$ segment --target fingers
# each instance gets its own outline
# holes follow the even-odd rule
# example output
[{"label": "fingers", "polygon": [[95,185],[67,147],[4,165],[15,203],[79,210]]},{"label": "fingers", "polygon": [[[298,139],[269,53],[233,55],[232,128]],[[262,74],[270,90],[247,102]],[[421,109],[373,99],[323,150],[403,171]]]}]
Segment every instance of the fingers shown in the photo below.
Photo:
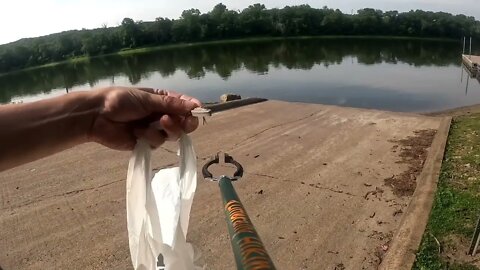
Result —
[{"label": "fingers", "polygon": [[150,88],[143,87],[139,87],[135,89],[137,89],[151,94],[155,94],[164,95],[166,94],[163,94],[162,90]]},{"label": "fingers", "polygon": [[135,135],[137,138],[141,138],[147,141],[152,148],[157,148],[165,142],[167,138],[166,134],[160,130],[157,129],[153,127],[148,127],[150,128],[142,129],[135,129],[134,131]]},{"label": "fingers", "polygon": [[138,89],[151,94],[164,95],[170,96],[194,102],[195,103],[199,106],[202,106],[202,103],[197,99],[193,97],[173,91],[164,89],[158,89],[139,87],[141,88],[136,88]]},{"label": "fingers", "polygon": [[159,112],[172,115],[180,115],[184,116],[189,114],[195,108],[199,105],[191,101],[170,96],[164,95],[148,94],[148,96],[145,104],[148,110],[152,112]]},{"label": "fingers", "polygon": [[136,137],[144,139],[149,143],[152,148],[157,148],[166,141],[176,141],[180,138],[183,133],[189,133],[195,130],[198,126],[198,119],[192,116],[186,117],[166,115],[163,115],[158,122],[151,123],[148,128],[138,128],[134,130]]},{"label": "fingers", "polygon": [[181,126],[181,119],[178,117],[171,116],[167,115],[163,115],[160,120],[160,124],[163,128],[167,135],[167,140],[172,141],[177,141],[180,137],[183,132],[183,130]]},{"label": "fingers", "polygon": [[184,117],[176,116],[164,115],[160,120],[160,124],[165,132],[167,133],[169,141],[174,141],[178,140],[183,133],[190,133],[194,131],[198,127],[199,123],[198,118],[191,116]]},{"label": "fingers", "polygon": [[187,116],[182,123],[182,127],[185,133],[190,133],[197,129],[199,125],[199,119],[196,117],[191,116]]},{"label": "fingers", "polygon": [[148,93],[154,95],[171,97],[191,102],[197,105],[196,107],[201,107],[202,103],[197,99],[196,98],[173,91],[160,89],[146,88],[140,87],[142,88],[137,88],[137,89]]},{"label": "fingers", "polygon": [[165,95],[181,99],[185,100],[190,101],[196,104],[200,107],[202,106],[202,103],[197,99],[193,97],[190,97],[190,96],[175,92],[176,91],[164,90],[156,90],[159,91],[163,91],[161,92]]}]

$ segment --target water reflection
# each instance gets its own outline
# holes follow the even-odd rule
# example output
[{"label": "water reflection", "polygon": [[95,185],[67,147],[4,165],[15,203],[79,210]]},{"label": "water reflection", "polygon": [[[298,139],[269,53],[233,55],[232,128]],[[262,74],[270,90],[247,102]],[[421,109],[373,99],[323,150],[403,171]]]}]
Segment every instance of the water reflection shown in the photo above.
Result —
[{"label": "water reflection", "polygon": [[[398,65],[403,63],[415,68],[422,67],[434,67],[459,66],[458,44],[451,42],[408,40],[393,40],[335,39],[308,39],[300,40],[269,41],[188,47],[127,56],[113,56],[92,59],[86,62],[67,64],[0,76],[0,103],[10,102],[14,96],[34,95],[40,93],[47,93],[54,89],[63,88],[67,92],[79,85],[88,84],[91,88],[106,79],[113,85],[117,80],[126,78],[131,85],[149,81],[152,76],[171,77],[180,71],[184,72],[190,80],[201,80],[208,74],[216,74],[225,81],[231,80],[234,72],[244,70],[254,74],[266,75],[273,70],[285,69],[290,70],[312,70],[316,66],[328,67],[344,64],[346,58],[351,64],[368,66],[382,64]],[[295,92],[297,101],[310,99],[307,93]],[[354,94],[350,88],[349,94],[357,95],[362,94],[368,95],[359,87]],[[345,81],[357,74],[345,74]],[[299,75],[291,73],[284,75],[292,78]],[[369,76],[378,76],[378,73],[373,73]],[[338,100],[332,104],[339,104]],[[374,95],[378,95],[378,90]]]}]

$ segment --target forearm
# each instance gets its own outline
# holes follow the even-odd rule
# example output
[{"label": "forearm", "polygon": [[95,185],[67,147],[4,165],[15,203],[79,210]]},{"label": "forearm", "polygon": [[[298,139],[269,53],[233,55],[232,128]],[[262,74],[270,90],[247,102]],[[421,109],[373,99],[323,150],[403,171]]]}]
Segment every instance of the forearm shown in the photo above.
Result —
[{"label": "forearm", "polygon": [[30,103],[5,105],[0,107],[0,171],[53,154],[66,149],[85,142],[88,140],[88,132],[93,122],[101,107],[102,98],[95,92],[77,92],[46,100]]}]

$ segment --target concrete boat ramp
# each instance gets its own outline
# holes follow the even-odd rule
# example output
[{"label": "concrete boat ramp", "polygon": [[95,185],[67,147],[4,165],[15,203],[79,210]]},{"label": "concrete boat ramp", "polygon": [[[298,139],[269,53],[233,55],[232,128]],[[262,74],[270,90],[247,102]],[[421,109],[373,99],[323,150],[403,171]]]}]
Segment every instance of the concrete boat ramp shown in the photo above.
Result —
[{"label": "concrete boat ramp", "polygon": [[[235,187],[272,258],[279,269],[377,269],[381,261],[386,269],[402,269],[389,266],[413,263],[411,247],[419,241],[428,216],[450,120],[448,118],[310,104],[269,101],[221,112],[214,115],[206,126],[200,127],[193,135],[200,168],[207,159],[219,151],[226,151],[242,164],[246,171],[244,178],[235,183]],[[0,266],[5,269],[130,269],[125,208],[125,179],[129,153],[116,152],[94,144],[86,144],[47,158],[4,172],[0,174]],[[218,186],[200,178],[193,206],[188,239],[200,253],[207,269],[234,269],[234,260],[230,247]],[[152,160],[155,169],[171,166],[177,161],[175,144],[171,143],[154,152]],[[416,183],[421,188],[414,192]]]}]

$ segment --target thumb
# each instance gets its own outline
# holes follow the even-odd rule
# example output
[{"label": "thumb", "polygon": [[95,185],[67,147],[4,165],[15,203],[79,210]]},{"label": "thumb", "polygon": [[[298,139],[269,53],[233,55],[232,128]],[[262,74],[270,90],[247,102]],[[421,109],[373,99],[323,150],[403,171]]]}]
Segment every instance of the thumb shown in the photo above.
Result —
[{"label": "thumb", "polygon": [[164,95],[160,95],[147,93],[148,97],[147,105],[148,109],[152,112],[159,112],[167,114],[182,115],[187,115],[195,108],[199,105],[194,102],[176,97]]}]

